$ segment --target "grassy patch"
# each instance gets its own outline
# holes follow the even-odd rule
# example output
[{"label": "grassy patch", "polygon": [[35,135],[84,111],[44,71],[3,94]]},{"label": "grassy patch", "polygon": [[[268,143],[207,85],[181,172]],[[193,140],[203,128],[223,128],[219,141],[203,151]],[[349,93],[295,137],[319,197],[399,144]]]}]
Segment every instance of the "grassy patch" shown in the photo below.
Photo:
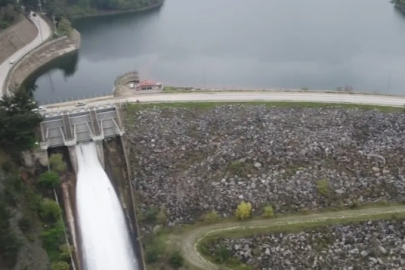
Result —
[{"label": "grassy patch", "polygon": [[253,164],[247,162],[243,162],[239,160],[236,160],[229,163],[228,167],[228,171],[233,174],[235,175],[242,176],[246,176],[247,174],[251,174],[254,169],[254,168]]},{"label": "grassy patch", "polygon": [[299,170],[304,168],[304,166],[292,165],[288,166],[288,167],[284,169],[284,173],[282,175],[283,179],[288,179],[294,176],[295,174],[296,176],[296,172],[299,171]]},{"label": "grassy patch", "polygon": [[256,102],[179,102],[157,103],[140,103],[128,104],[128,112],[135,112],[140,109],[151,108],[187,108],[210,109],[214,108],[218,106],[229,105],[246,105],[259,106],[259,105],[278,108],[332,108],[351,109],[374,110],[387,113],[393,113],[404,112],[404,108],[387,106],[365,105],[359,104],[337,103],[297,102],[277,101],[260,101]]}]

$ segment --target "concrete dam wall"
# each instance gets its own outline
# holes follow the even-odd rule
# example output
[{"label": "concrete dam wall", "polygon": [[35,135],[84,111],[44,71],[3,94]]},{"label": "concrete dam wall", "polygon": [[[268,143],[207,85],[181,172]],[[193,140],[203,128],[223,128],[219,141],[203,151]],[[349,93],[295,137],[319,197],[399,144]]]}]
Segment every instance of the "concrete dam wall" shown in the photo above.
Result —
[{"label": "concrete dam wall", "polygon": [[34,40],[38,33],[38,31],[34,24],[28,19],[21,15],[21,21],[0,32],[0,63],[3,63],[6,59],[12,55],[17,51],[29,43]]}]

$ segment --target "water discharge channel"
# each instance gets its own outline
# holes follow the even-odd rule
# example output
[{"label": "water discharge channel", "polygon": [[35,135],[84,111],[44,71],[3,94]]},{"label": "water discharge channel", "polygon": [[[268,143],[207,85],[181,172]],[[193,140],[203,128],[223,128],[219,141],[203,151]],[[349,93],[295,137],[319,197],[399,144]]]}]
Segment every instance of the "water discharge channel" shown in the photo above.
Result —
[{"label": "water discharge channel", "polygon": [[123,211],[117,195],[111,182],[104,170],[98,158],[96,147],[94,143],[76,145],[76,151],[78,166],[76,197],[79,229],[81,236],[81,248],[83,255],[83,265],[85,270],[109,270],[113,269],[126,270],[138,270],[138,264],[131,243]]}]

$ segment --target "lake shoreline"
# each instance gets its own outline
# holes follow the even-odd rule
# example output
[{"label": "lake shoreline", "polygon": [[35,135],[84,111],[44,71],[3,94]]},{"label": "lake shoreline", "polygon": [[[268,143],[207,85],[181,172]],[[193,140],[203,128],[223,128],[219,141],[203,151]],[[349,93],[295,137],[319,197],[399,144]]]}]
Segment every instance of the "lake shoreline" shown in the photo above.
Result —
[{"label": "lake shoreline", "polygon": [[405,6],[403,5],[396,4],[394,5],[395,7],[396,8],[402,13],[405,15]]},{"label": "lake shoreline", "polygon": [[160,3],[138,9],[123,10],[107,11],[98,10],[93,14],[89,14],[76,16],[72,16],[72,18],[73,20],[85,18],[98,17],[115,15],[120,14],[136,13],[140,12],[147,11],[159,8],[164,4],[164,0],[160,2]]}]

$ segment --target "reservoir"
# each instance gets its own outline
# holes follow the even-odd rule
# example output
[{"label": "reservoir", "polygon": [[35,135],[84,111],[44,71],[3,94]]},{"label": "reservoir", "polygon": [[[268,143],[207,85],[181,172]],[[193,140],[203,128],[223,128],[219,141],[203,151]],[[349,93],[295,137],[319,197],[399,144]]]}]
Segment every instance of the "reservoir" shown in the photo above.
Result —
[{"label": "reservoir", "polygon": [[404,94],[405,78],[405,16],[397,11],[389,0],[253,0],[249,1],[235,0],[167,0],[162,7],[147,12],[78,19],[73,24],[81,34],[82,39],[79,53],[62,58],[42,69],[26,82],[31,87],[37,100],[43,103],[112,93],[114,81],[119,74],[138,69],[142,80],[149,79],[168,85],[219,88],[307,88],[321,90],[334,90],[347,86],[355,91],[394,94]]}]

